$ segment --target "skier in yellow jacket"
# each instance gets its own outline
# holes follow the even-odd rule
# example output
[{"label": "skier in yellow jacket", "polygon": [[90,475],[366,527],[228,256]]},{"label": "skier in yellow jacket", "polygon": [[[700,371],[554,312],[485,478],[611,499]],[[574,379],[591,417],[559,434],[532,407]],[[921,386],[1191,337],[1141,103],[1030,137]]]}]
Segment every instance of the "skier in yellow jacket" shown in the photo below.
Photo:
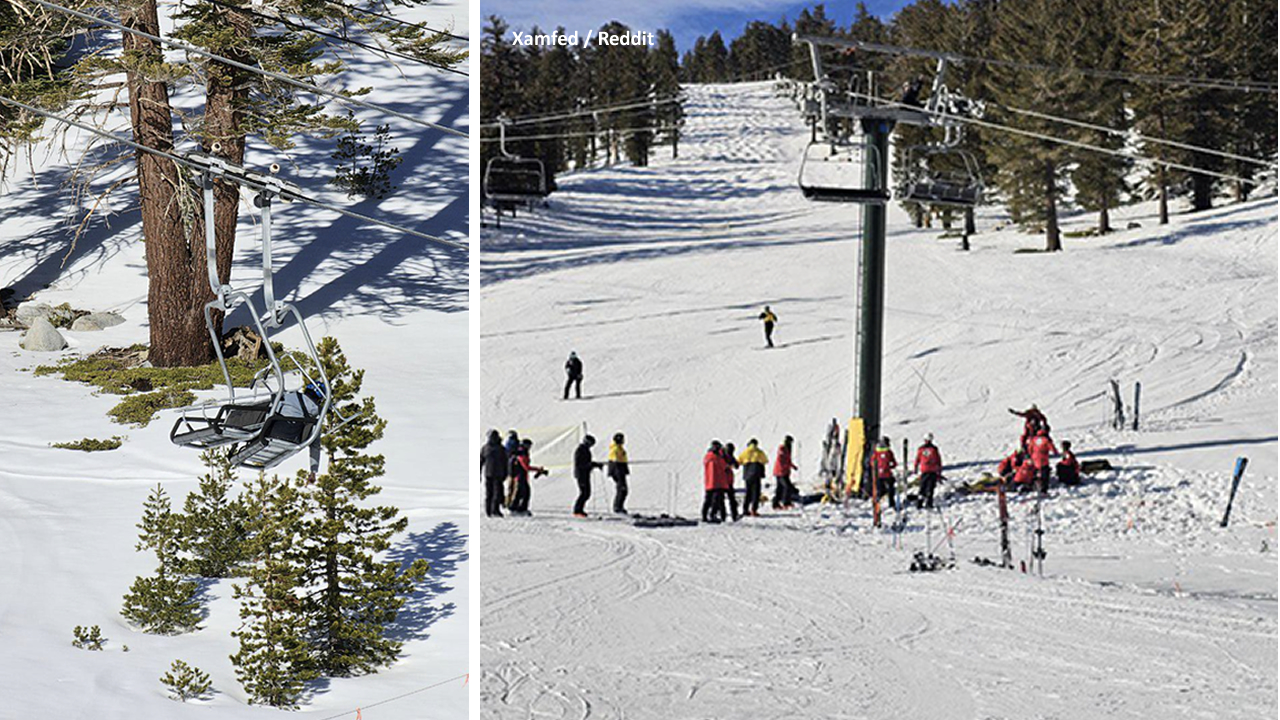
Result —
[{"label": "skier in yellow jacket", "polygon": [[769,457],[758,447],[758,440],[753,437],[738,458],[739,463],[743,469],[743,476],[746,486],[746,493],[743,509],[743,515],[757,517],[762,490],[762,482],[764,478]]},{"label": "skier in yellow jacket", "polygon": [[629,474],[629,466],[627,454],[624,445],[625,438],[621,432],[614,434],[607,456],[607,474],[615,482],[615,496],[613,506],[613,511],[618,514],[627,514],[625,507],[625,502],[628,492],[627,478]]}]

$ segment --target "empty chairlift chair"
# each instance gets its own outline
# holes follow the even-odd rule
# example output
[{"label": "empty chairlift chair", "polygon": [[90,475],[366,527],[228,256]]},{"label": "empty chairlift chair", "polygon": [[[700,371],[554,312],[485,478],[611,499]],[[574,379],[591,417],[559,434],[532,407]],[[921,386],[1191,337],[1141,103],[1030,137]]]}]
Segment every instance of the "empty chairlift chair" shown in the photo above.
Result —
[{"label": "empty chairlift chair", "polygon": [[889,194],[882,179],[878,176],[878,153],[874,147],[861,144],[844,144],[810,143],[805,150],[800,167],[798,183],[805,198],[814,201],[883,204],[889,199]]},{"label": "empty chairlift chair", "polygon": [[[208,278],[216,298],[205,305],[205,321],[227,388],[227,399],[180,409],[169,439],[177,445],[202,449],[229,446],[232,465],[268,470],[304,449],[311,448],[311,468],[315,472],[319,461],[319,441],[331,412],[339,427],[355,417],[342,417],[332,405],[329,380],[299,310],[291,304],[275,300],[272,278],[271,241],[271,198],[301,195],[295,187],[274,178],[250,172],[212,156],[193,156],[188,159],[202,166],[201,178],[204,200]],[[213,181],[215,177],[256,190],[255,203],[262,209],[263,275],[264,312],[258,313],[249,294],[222,284],[216,274],[213,214]],[[253,377],[247,388],[236,389],[213,318],[214,311],[227,315],[234,307],[244,305],[262,342],[267,364]],[[268,330],[280,328],[292,316],[304,340],[305,356],[275,353]]]}]

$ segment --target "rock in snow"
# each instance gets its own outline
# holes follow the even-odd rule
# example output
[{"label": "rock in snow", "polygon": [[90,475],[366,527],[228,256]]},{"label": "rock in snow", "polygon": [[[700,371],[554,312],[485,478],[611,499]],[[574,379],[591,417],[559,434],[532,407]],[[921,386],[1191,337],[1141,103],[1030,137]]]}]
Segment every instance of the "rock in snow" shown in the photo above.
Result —
[{"label": "rock in snow", "polygon": [[118,314],[113,312],[98,312],[82,316],[76,319],[72,324],[70,329],[77,332],[88,331],[98,331],[124,323],[124,318]]},{"label": "rock in snow", "polygon": [[20,343],[21,347],[29,351],[46,352],[52,352],[61,350],[67,346],[66,341],[56,328],[44,317],[36,317],[31,323],[29,328]]},{"label": "rock in snow", "polygon": [[45,303],[39,303],[32,301],[27,301],[19,305],[15,312],[15,319],[19,324],[30,327],[36,319],[42,318],[46,320],[53,316],[54,311],[52,307]]}]

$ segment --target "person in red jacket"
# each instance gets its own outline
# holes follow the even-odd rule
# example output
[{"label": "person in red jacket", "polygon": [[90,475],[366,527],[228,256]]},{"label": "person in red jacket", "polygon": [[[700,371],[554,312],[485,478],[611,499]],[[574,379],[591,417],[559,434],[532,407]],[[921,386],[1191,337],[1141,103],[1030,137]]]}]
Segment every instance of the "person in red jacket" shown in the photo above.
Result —
[{"label": "person in red jacket", "polygon": [[1051,430],[1046,416],[1038,409],[1037,405],[1033,404],[1025,411],[1020,412],[1009,408],[1009,412],[1024,419],[1024,430],[1019,442],[1023,450],[1028,450],[1028,444],[1042,429],[1047,433]]},{"label": "person in red jacket", "polygon": [[531,465],[530,453],[532,440],[526,438],[519,445],[517,449],[510,459],[510,473],[516,483],[512,501],[509,508],[512,515],[530,516],[528,508],[531,492],[529,480],[532,472],[536,478],[547,474],[546,468]]},{"label": "person in red jacket", "polygon": [[723,502],[720,498],[721,488],[724,482],[725,468],[721,443],[717,440],[713,440],[703,459],[704,475],[704,499],[701,515],[703,522],[716,523],[723,521]]},{"label": "person in red jacket", "polygon": [[1028,443],[1028,451],[1030,462],[1033,467],[1040,494],[1047,493],[1051,474],[1050,457],[1059,453],[1050,438],[1046,429],[1041,429]]},{"label": "person in red jacket", "polygon": [[1035,479],[1035,472],[1034,467],[1030,459],[1026,457],[1024,453],[1019,453],[1021,460],[1015,468],[1012,480],[1013,484],[1018,488],[1020,492],[1024,492],[1031,487]]},{"label": "person in red jacket", "polygon": [[889,507],[893,506],[895,485],[893,472],[897,465],[897,460],[891,448],[890,439],[886,437],[882,437],[872,453],[871,465],[875,476],[877,499],[883,502]]},{"label": "person in red jacket", "polygon": [[1065,440],[1062,443],[1062,458],[1057,464],[1057,475],[1058,481],[1061,485],[1072,486],[1080,484],[1079,463],[1071,449],[1071,441]]},{"label": "person in red jacket", "polygon": [[915,463],[915,471],[920,477],[920,492],[917,504],[917,509],[934,508],[933,497],[937,483],[941,476],[943,466],[940,452],[933,443],[933,435],[930,433],[925,436],[923,444],[919,447]]},{"label": "person in red jacket", "polygon": [[773,506],[774,510],[783,509],[790,509],[798,499],[798,491],[790,480],[791,471],[798,469],[791,461],[793,441],[793,437],[788,434],[776,452],[773,472],[775,479],[775,491],[773,499]]},{"label": "person in red jacket", "polygon": [[1017,469],[1025,460],[1025,452],[1020,449],[1015,451],[1003,459],[999,465],[997,471],[998,476],[1006,483],[1012,482],[1015,473]]}]

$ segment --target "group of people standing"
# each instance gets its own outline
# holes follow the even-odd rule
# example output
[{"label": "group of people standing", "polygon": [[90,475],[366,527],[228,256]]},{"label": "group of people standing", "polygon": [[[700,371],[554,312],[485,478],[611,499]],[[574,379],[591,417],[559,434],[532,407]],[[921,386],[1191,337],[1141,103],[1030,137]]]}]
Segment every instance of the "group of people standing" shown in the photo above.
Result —
[{"label": "group of people standing", "polygon": [[[485,514],[490,517],[502,517],[504,507],[513,515],[528,516],[531,494],[530,475],[535,478],[548,474],[547,468],[532,465],[529,453],[534,443],[528,438],[521,439],[516,430],[510,430],[505,445],[497,429],[489,430],[487,442],[482,448],[480,458],[481,471],[485,486]],[[613,436],[606,463],[596,462],[591,455],[596,439],[588,433],[576,448],[573,457],[573,472],[579,491],[573,510],[575,517],[586,517],[585,507],[591,495],[591,472],[605,467],[608,476],[614,481],[615,489],[613,512],[627,515],[625,504],[628,493],[629,462],[625,446],[625,436],[619,432]]]},{"label": "group of people standing", "polygon": [[[916,498],[917,509],[932,509],[934,505],[934,494],[938,483],[942,477],[943,463],[941,453],[934,443],[934,436],[928,432],[917,451],[914,464],[914,472],[919,478],[919,486]],[[873,492],[877,501],[883,500],[888,506],[898,506],[896,481],[894,472],[898,465],[897,459],[892,450],[890,438],[886,436],[880,438],[870,457],[870,464]]]},{"label": "group of people standing", "polygon": [[[723,444],[714,439],[703,458],[704,498],[701,511],[702,522],[717,523],[731,519],[735,522],[746,516],[758,517],[760,500],[763,496],[763,483],[769,460],[765,452],[761,450],[757,439],[751,438],[741,454],[737,454],[733,442]],[[775,510],[789,509],[799,502],[799,492],[791,480],[791,472],[797,469],[792,460],[793,437],[788,435],[777,449],[773,466],[775,485],[772,505]],[[745,490],[744,501],[740,513],[737,499],[734,473],[741,467]]]}]

